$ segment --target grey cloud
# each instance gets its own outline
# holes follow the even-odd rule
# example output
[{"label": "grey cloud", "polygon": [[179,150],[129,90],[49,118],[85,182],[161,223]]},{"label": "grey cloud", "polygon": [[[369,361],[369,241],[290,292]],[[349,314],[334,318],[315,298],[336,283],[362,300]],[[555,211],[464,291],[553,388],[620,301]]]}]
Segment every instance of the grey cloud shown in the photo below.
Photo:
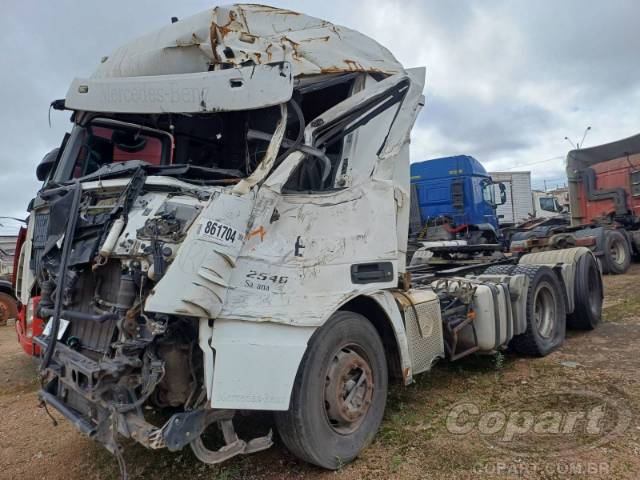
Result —
[{"label": "grey cloud", "polygon": [[522,105],[512,102],[502,102],[498,104],[484,102],[472,97],[443,98],[436,96],[428,96],[425,110],[419,121],[423,125],[436,129],[440,135],[450,139],[452,146],[463,144],[481,161],[490,160],[494,156],[512,151],[532,148],[537,140],[532,134],[548,127],[553,121],[553,113],[535,105]]}]

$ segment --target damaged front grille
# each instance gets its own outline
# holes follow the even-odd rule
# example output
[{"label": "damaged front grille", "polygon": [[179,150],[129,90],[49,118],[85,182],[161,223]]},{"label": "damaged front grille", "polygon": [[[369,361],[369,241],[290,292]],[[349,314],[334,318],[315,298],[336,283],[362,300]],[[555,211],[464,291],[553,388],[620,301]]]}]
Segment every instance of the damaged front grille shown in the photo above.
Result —
[{"label": "damaged front grille", "polygon": [[[120,287],[121,267],[119,261],[111,261],[94,271],[89,268],[83,269],[73,283],[77,287],[74,294],[67,299],[66,309],[93,315],[104,313],[117,304],[117,293]],[[91,356],[93,352],[101,354],[108,354],[111,345],[115,339],[117,322],[115,319],[108,319],[101,322],[84,319],[75,319],[70,322],[67,338],[67,344],[78,350],[82,351]]]},{"label": "damaged front grille", "polygon": [[69,339],[67,343],[72,346],[77,339],[79,349],[80,348],[103,354],[107,353],[110,346],[114,339],[114,335],[116,331],[116,320],[108,320],[102,323],[93,321],[83,320],[74,320],[70,325]]},{"label": "damaged front grille", "polygon": [[[174,451],[191,444],[197,457],[208,463],[215,463],[236,455],[260,450],[271,446],[270,434],[245,442],[237,437],[232,425],[233,410],[211,410],[206,389],[203,355],[198,347],[199,318],[162,313],[152,309],[145,312],[146,300],[174,263],[188,231],[209,201],[210,195],[164,191],[144,190],[144,174],[138,173],[121,190],[82,189],[76,184],[71,190],[48,195],[47,212],[35,217],[34,256],[38,262],[36,291],[40,296],[38,314],[50,323],[49,332],[33,338],[44,353],[42,364],[44,387],[38,394],[44,403],[52,406],[87,435],[99,441],[112,453],[119,455],[118,435],[134,439],[148,448],[167,448]],[[214,422],[222,430],[225,444],[218,450],[208,450],[196,439]],[[174,413],[162,426],[155,426],[144,414],[148,407]]]}]

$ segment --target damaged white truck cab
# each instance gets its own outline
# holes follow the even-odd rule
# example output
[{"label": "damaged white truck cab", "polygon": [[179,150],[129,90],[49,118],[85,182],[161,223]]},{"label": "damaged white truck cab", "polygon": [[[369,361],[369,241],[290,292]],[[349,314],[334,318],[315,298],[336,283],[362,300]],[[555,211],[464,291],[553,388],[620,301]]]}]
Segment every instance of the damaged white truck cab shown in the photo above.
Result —
[{"label": "damaged white truck cab", "polygon": [[[271,433],[263,432],[250,441],[239,440],[232,421],[235,410],[273,410],[279,434],[289,449],[304,460],[332,469],[353,459],[375,434],[384,412],[389,377],[407,383],[445,355],[454,360],[475,352],[492,352],[508,345],[525,354],[545,355],[563,342],[566,317],[578,328],[593,328],[599,319],[602,299],[600,272],[589,250],[576,249],[522,257],[519,265],[478,265],[454,272],[407,271],[406,262],[409,207],[409,134],[423,102],[424,69],[405,69],[385,48],[357,32],[297,13],[256,5],[236,5],[214,9],[178,22],[128,44],[104,60],[92,78],[74,80],[64,101],[55,102],[55,108],[71,110],[74,125],[54,161],[40,166],[39,175],[48,179],[32,205],[27,242],[20,253],[20,299],[49,324],[36,340],[43,350],[41,398],[120,458],[119,435],[134,439],[149,448],[177,450],[189,445],[200,460],[211,464],[271,446]],[[208,425],[218,424],[226,443],[221,449],[208,448],[203,440]],[[147,418],[148,407],[166,413],[160,425]]]}]

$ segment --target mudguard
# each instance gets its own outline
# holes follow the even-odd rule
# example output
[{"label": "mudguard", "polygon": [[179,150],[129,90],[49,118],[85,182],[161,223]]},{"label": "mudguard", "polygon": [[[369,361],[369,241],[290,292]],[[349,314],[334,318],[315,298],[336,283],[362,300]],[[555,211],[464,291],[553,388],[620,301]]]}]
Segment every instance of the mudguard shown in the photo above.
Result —
[{"label": "mudguard", "polygon": [[576,266],[579,259],[584,255],[594,255],[587,247],[577,247],[575,248],[532,253],[522,256],[519,261],[519,264],[528,265],[546,265],[554,269],[559,275],[565,286],[567,314],[571,313],[575,310],[574,297],[575,299],[574,291]]}]

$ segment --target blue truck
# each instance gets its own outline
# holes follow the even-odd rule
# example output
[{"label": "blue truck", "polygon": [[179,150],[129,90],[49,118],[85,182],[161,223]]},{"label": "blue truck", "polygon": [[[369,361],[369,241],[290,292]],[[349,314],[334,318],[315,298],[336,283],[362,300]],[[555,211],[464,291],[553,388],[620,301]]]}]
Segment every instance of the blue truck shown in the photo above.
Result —
[{"label": "blue truck", "polygon": [[459,155],[428,160],[411,164],[410,172],[411,176],[413,209],[413,233],[421,241],[442,241],[465,240],[465,245],[498,244],[501,238],[496,211],[497,206],[506,202],[506,190],[504,184],[494,182],[480,162],[471,156]]}]

